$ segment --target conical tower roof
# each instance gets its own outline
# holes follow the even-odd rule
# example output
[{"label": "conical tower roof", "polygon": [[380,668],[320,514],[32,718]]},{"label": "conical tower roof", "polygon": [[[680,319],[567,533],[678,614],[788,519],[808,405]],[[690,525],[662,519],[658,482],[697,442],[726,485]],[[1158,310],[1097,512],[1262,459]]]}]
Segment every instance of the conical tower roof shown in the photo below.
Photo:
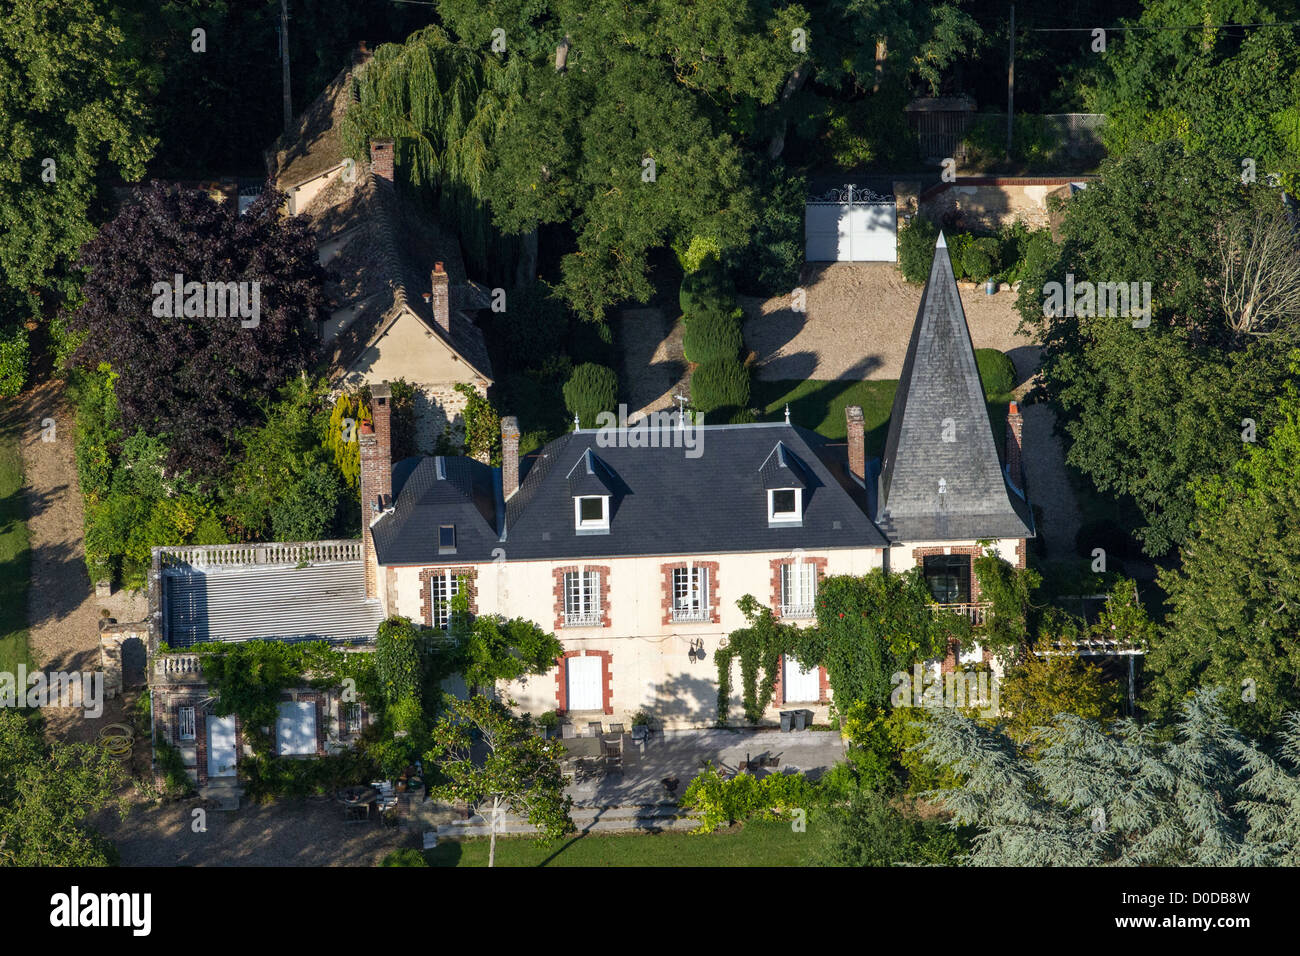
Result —
[{"label": "conical tower roof", "polygon": [[985,402],[973,348],[943,233],[939,234],[932,266],[921,300],[894,402],[879,476],[876,522],[892,541],[906,541],[1033,537],[1033,522],[1028,503],[1009,486],[1003,474]]}]

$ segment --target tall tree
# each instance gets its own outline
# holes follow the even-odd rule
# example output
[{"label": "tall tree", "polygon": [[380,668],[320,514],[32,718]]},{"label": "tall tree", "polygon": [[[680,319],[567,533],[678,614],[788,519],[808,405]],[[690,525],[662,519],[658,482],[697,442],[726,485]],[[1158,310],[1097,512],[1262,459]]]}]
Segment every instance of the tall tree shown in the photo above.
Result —
[{"label": "tall tree", "polygon": [[453,703],[433,729],[433,745],[425,758],[443,780],[430,787],[430,793],[444,800],[463,801],[484,811],[490,822],[489,866],[494,866],[496,836],[504,813],[507,809],[523,817],[539,829],[541,842],[555,839],[575,830],[570,814],[573,799],[565,794],[559,761],[565,748],[557,741],[545,740],[536,734],[528,721],[514,715],[502,704],[480,695]]},{"label": "tall tree", "polygon": [[[305,369],[313,357],[320,323],[327,317],[323,286],[325,274],[318,262],[314,238],[305,220],[280,216],[281,194],[270,188],[243,215],[195,190],[168,190],[154,183],[125,205],[85,249],[80,265],[88,271],[80,307],[69,317],[69,328],[82,338],[73,361],[92,369],[106,362],[116,374],[115,388],[122,429],[127,435],[142,427],[148,435],[168,438],[168,468],[204,481],[222,474],[227,447],[239,428],[259,421],[259,402],[271,398],[287,379]],[[248,316],[234,314],[224,286],[214,295],[213,285],[229,283],[237,290]],[[181,295],[171,294],[177,276],[181,276]]]}]

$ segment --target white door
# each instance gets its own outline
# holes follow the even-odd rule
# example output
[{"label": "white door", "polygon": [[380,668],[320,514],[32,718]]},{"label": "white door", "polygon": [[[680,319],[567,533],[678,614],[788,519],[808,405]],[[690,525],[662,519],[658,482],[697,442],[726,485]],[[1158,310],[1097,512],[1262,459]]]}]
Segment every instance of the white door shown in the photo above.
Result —
[{"label": "white door", "polygon": [[820,674],[817,666],[805,671],[792,656],[784,658],[784,696],[787,703],[799,703],[818,702],[820,698]]},{"label": "white door", "polygon": [[278,751],[279,755],[315,755],[317,751],[316,704],[312,702],[280,702],[276,727]]},{"label": "white door", "polygon": [[568,703],[568,709],[572,711],[594,711],[603,709],[602,680],[602,658],[597,656],[584,656],[566,658],[566,672]]},{"label": "white door", "polygon": [[231,715],[227,717],[207,716],[206,723],[208,758],[208,777],[227,777],[236,776],[235,718]]}]

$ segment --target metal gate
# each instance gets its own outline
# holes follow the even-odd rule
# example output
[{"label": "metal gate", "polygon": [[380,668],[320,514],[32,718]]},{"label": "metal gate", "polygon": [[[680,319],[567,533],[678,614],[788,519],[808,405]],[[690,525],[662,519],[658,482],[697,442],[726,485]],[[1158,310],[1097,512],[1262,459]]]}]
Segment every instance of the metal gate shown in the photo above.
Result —
[{"label": "metal gate", "polygon": [[805,205],[805,259],[811,262],[840,261],[880,261],[895,262],[897,258],[897,209],[893,196],[881,196],[867,189],[849,185],[831,191],[822,198],[807,201]]}]

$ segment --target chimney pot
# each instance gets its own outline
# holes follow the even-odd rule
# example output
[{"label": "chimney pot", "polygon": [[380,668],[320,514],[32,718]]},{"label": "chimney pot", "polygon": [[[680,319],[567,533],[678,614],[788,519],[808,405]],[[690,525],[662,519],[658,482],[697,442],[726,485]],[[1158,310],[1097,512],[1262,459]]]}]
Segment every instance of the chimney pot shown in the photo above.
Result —
[{"label": "chimney pot", "polygon": [[519,489],[519,444],[520,436],[517,416],[505,416],[501,419],[502,437],[502,482],[503,498],[508,499]]},{"label": "chimney pot", "polygon": [[845,410],[847,429],[848,459],[850,473],[860,481],[865,483],[865,425],[863,412],[861,406],[847,406]]}]

